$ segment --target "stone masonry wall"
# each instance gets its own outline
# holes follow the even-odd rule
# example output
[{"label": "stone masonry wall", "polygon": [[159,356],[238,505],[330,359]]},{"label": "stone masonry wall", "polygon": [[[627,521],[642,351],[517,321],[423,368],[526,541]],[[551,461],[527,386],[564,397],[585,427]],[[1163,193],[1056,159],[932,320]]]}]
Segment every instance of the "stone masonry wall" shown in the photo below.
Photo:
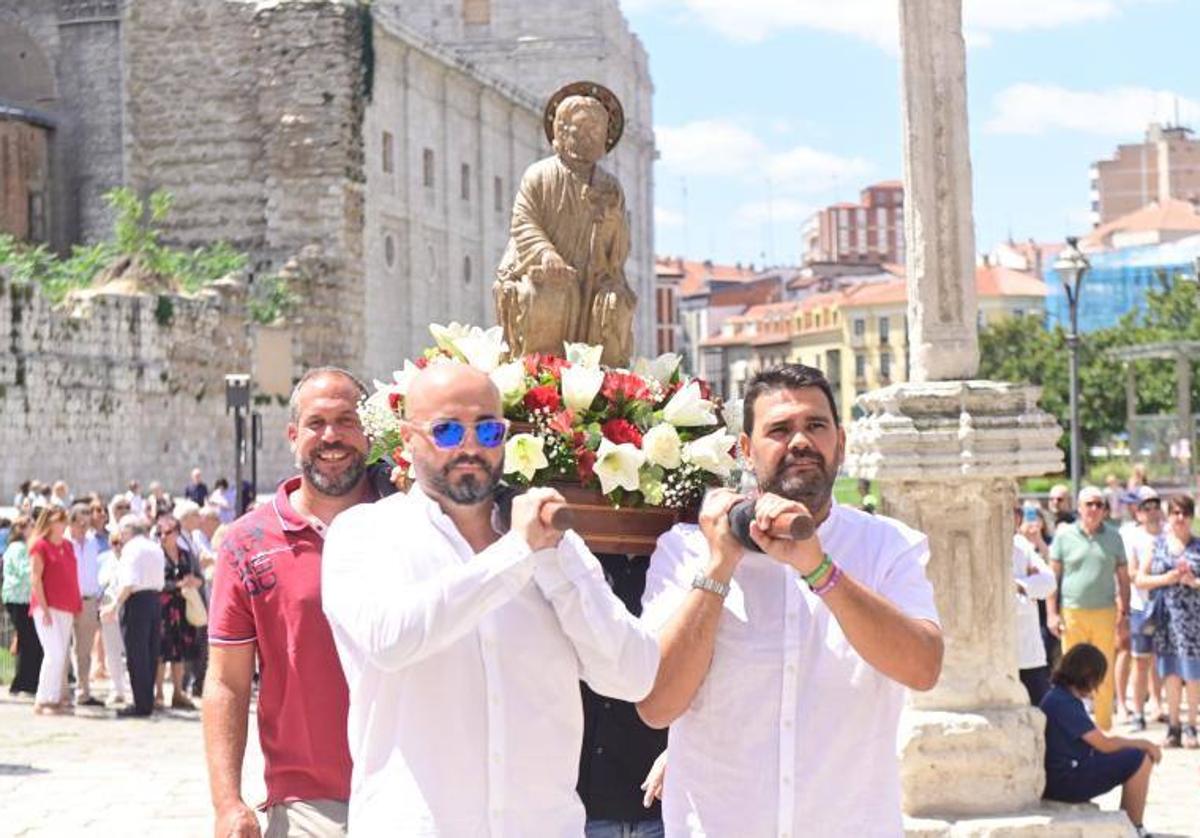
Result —
[{"label": "stone masonry wall", "polygon": [[272,4],[240,0],[130,0],[125,23],[126,88],[128,101],[129,181],[143,191],[164,187],[176,197],[169,235],[175,243],[188,246],[224,239],[249,252],[256,275],[277,271],[299,255],[321,271],[304,271],[296,290],[304,301],[304,313],[295,330],[297,368],[328,363],[357,366],[362,357],[364,296],[362,258],[363,197],[362,148],[364,17],[358,4],[336,0],[301,0]]},{"label": "stone masonry wall", "polygon": [[23,479],[66,479],[75,492],[98,491],[107,494],[122,488],[127,479],[160,480],[175,493],[181,491],[191,467],[200,466],[209,480],[233,474],[233,421],[225,415],[224,377],[231,359],[248,356],[247,334],[238,285],[209,290],[197,296],[90,293],[55,309],[36,288],[14,285],[0,269],[0,327],[7,335],[7,351],[0,354],[0,447],[9,454],[0,460],[0,486],[9,496]]}]

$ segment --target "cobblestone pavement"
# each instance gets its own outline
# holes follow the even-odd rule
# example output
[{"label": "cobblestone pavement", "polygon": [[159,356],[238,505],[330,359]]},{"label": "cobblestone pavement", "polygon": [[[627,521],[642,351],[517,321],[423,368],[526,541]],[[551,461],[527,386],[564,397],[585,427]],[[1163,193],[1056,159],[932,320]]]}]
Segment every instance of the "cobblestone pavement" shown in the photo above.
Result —
[{"label": "cobblestone pavement", "polygon": [[[1164,749],[1163,761],[1153,770],[1144,826],[1157,838],[1170,838],[1174,836],[1200,837],[1200,749]],[[1151,723],[1145,733],[1131,733],[1127,725],[1117,720],[1111,735],[1147,739],[1160,745],[1166,734],[1166,725]],[[1119,810],[1120,790],[1115,790],[1099,799],[1100,805],[1106,809]]]},{"label": "cobblestone pavement", "polygon": [[[73,716],[34,716],[30,699],[12,697],[5,688],[0,689],[0,834],[10,836],[121,836],[205,838],[213,833],[198,711],[167,710],[147,719],[116,719],[113,710],[82,708]],[[263,800],[262,763],[256,730],[251,722],[243,784],[247,801]]]},{"label": "cobblestone pavement", "polygon": [[[175,838],[210,837],[212,828],[198,712],[167,710],[148,720],[117,720],[111,710],[80,710],[76,716],[34,716],[29,700],[12,698],[6,690],[0,690],[0,834],[15,836],[171,836]],[[1153,775],[1146,826],[1161,836],[1200,836],[1200,750],[1170,750]],[[263,799],[262,763],[252,720],[243,782],[245,798],[253,803]],[[1100,800],[1105,809],[1118,809],[1119,791]],[[1155,741],[1162,739],[1164,728],[1156,724],[1148,734]],[[1127,732],[1119,726],[1114,733],[1123,735]]]}]

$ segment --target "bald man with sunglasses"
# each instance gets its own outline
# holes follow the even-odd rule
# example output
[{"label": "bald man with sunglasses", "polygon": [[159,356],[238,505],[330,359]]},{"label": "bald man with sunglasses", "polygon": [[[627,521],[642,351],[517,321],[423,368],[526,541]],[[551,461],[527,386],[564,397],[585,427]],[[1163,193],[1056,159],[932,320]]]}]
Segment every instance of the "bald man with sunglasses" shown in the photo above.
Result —
[{"label": "bald man with sunglasses", "polygon": [[499,393],[486,375],[464,364],[440,364],[422,371],[409,386],[403,434],[417,473],[411,492],[344,512],[330,528],[323,563],[323,602],[350,690],[349,739],[353,765],[349,820],[351,834],[582,836],[586,814],[575,791],[583,724],[579,679],[603,695],[636,702],[651,690],[658,665],[658,645],[609,589],[598,561],[574,531],[558,532],[549,522],[562,497],[552,489],[532,489],[513,500],[510,529],[503,533],[494,498],[501,477],[506,429]]}]

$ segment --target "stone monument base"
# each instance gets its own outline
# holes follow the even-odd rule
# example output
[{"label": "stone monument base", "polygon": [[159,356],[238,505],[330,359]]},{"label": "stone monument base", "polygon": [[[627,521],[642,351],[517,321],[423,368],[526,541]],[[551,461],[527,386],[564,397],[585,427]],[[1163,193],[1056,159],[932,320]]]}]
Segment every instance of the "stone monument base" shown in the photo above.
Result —
[{"label": "stone monument base", "polygon": [[927,711],[908,709],[902,717],[900,735],[901,781],[904,812],[917,817],[947,812],[980,817],[989,813],[1019,811],[1040,799],[1046,777],[1042,766],[1044,718],[1040,710],[1029,706],[1010,706],[961,711]]},{"label": "stone monument base", "polygon": [[1131,838],[1137,834],[1124,812],[1103,811],[1093,804],[1064,804],[1044,802],[1037,807],[1002,815],[975,816],[939,818],[934,817],[920,818],[906,817],[904,825],[906,838],[1018,838],[1022,836],[1041,838]]}]

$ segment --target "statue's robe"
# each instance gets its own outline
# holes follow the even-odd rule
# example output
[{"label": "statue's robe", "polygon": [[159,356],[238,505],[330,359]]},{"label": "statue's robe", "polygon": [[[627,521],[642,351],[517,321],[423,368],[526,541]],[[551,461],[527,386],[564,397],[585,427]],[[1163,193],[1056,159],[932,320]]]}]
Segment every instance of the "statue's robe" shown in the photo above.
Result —
[{"label": "statue's robe", "polygon": [[[499,268],[494,288],[498,317],[514,356],[536,352],[562,355],[564,341],[604,345],[603,363],[626,367],[632,352],[632,316],[636,298],[625,280],[624,265],[630,246],[624,199],[619,181],[596,165],[590,183],[583,181],[556,156],[533,163],[523,175],[513,208],[510,239]],[[541,259],[551,248],[576,272],[573,278],[551,282],[542,276]]]}]

